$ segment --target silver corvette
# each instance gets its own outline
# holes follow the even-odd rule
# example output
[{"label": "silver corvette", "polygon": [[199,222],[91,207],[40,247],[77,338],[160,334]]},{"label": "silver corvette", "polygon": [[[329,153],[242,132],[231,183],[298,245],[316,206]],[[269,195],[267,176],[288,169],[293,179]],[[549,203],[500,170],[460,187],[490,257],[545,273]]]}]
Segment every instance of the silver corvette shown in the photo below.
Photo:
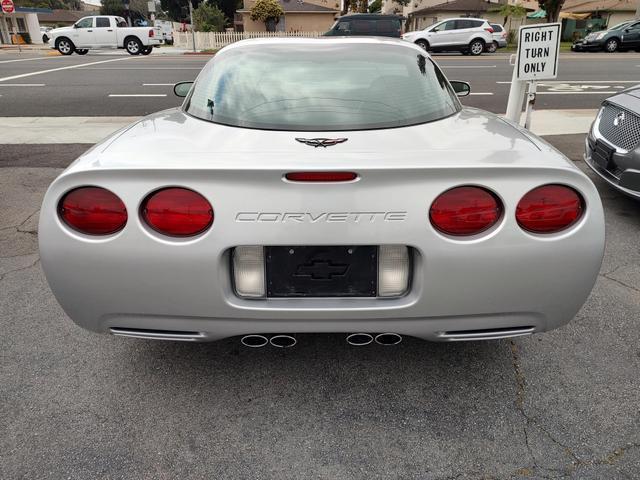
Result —
[{"label": "silver corvette", "polygon": [[461,106],[456,94],[468,93],[466,83],[449,82],[423,49],[399,40],[368,38],[328,39],[274,39],[239,42],[220,51],[204,68],[194,84],[178,84],[176,94],[187,94],[183,106],[151,115],[109,137],[79,158],[52,183],[44,199],[39,226],[42,264],[52,290],[69,317],[88,330],[134,337],[196,341],[238,336],[248,346],[295,344],[295,333],[345,332],[351,344],[398,343],[402,334],[437,341],[505,338],[553,329],[570,321],[588,297],[599,271],[605,245],[602,201],[591,181],[566,158],[537,137],[495,115]]}]

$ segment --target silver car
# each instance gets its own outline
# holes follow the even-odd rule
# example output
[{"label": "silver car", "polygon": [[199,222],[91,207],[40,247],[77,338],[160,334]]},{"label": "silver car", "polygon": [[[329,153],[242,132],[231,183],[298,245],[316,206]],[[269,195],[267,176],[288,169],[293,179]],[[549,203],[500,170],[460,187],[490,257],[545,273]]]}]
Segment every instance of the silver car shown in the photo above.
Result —
[{"label": "silver car", "polygon": [[55,296],[72,320],[91,331],[143,338],[202,341],[240,335],[245,346],[292,346],[296,333],[344,332],[351,344],[398,343],[404,334],[434,341],[494,339],[550,330],[570,321],[590,294],[601,264],[604,245],[604,220],[600,198],[590,179],[553,148],[530,133],[491,113],[462,107],[456,95],[468,93],[468,84],[448,81],[423,48],[398,40],[362,37],[345,39],[264,39],[239,42],[221,50],[204,68],[194,84],[177,84],[176,93],[186,96],[183,106],[153,114],[112,135],[79,158],[52,183],[43,201],[39,230],[42,265]]},{"label": "silver car", "polygon": [[586,141],[585,159],[588,166],[614,188],[636,199],[640,199],[640,84],[605,100],[593,124]]}]

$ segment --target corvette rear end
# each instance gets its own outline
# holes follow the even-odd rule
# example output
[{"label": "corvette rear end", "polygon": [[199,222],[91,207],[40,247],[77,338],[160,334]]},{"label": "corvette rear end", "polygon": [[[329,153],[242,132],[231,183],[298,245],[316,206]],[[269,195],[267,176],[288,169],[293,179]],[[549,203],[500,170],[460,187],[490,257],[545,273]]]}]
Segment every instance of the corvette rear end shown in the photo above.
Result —
[{"label": "corvette rear end", "polygon": [[[297,104],[282,121],[294,121],[299,130],[284,124],[270,130],[247,121],[241,126],[212,116],[208,121],[189,108],[196,102],[222,113],[224,99],[198,99],[198,82],[182,108],[158,113],[109,138],[81,157],[50,186],[42,207],[39,232],[42,264],[53,292],[71,319],[91,331],[146,338],[200,341],[255,334],[257,339],[279,334],[338,332],[370,334],[391,333],[441,341],[503,338],[554,329],[570,321],[588,297],[599,271],[604,245],[603,210],[596,190],[588,178],[550,146],[498,117],[473,109],[461,109],[452,96],[452,111],[435,120],[390,128],[310,129],[297,118],[308,110]],[[383,40],[262,41],[267,44],[312,48],[372,47],[407,52],[423,73],[425,53],[416,47]],[[252,111],[251,121],[259,122],[269,112]],[[440,87],[446,96],[453,93],[446,79]],[[231,48],[249,49],[260,41]],[[373,115],[359,107],[357,115]]]}]

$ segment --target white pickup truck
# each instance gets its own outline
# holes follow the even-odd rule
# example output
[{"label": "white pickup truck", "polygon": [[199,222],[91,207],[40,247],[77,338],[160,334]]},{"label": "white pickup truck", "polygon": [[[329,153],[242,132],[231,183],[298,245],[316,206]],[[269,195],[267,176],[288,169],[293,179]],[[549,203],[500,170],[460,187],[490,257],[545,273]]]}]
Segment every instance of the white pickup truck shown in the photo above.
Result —
[{"label": "white pickup truck", "polygon": [[80,19],[73,26],[53,29],[48,34],[51,47],[58,50],[62,55],[70,55],[74,52],[81,55],[86,54],[90,48],[125,48],[130,55],[149,55],[153,48],[163,43],[161,31],[158,27],[129,27],[123,17],[105,16],[90,16]]}]

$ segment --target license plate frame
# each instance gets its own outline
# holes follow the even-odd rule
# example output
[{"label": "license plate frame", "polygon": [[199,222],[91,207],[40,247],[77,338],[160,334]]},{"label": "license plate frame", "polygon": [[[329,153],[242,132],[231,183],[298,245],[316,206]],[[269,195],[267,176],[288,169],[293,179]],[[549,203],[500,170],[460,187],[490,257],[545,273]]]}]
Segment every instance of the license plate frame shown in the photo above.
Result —
[{"label": "license plate frame", "polygon": [[592,157],[594,162],[603,169],[608,170],[612,168],[614,148],[610,147],[600,140],[596,140],[596,144],[592,153]]},{"label": "license plate frame", "polygon": [[265,261],[267,292],[267,297],[272,298],[373,297],[377,297],[378,253],[378,246],[269,246],[265,247]]}]

